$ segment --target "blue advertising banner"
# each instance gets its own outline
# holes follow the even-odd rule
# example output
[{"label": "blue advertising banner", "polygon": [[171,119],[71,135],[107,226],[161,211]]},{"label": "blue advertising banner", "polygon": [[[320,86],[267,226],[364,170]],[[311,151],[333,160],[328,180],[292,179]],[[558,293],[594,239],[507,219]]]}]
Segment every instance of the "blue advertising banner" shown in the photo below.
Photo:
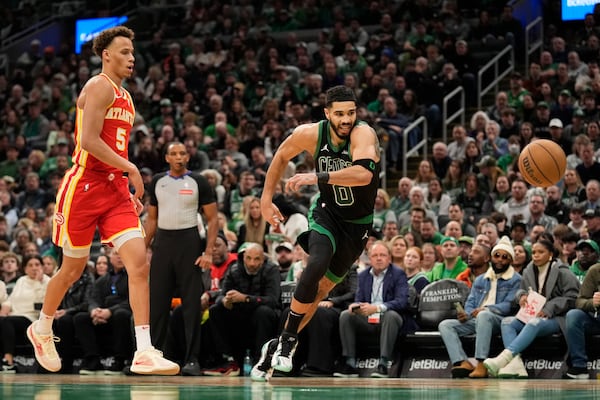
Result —
[{"label": "blue advertising banner", "polygon": [[562,0],[561,3],[562,16],[562,20],[566,21],[573,20],[583,20],[586,13],[592,13],[594,8],[595,4],[600,3],[600,0]]},{"label": "blue advertising banner", "polygon": [[80,54],[82,45],[90,41],[102,31],[109,28],[123,24],[128,20],[128,16],[118,16],[114,17],[97,18],[87,19],[78,19],[75,23],[75,53]]}]

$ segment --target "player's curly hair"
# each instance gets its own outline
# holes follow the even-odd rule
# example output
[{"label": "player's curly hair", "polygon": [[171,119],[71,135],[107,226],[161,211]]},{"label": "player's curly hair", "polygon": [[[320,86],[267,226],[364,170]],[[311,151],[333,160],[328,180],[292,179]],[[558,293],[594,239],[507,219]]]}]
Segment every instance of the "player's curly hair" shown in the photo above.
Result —
[{"label": "player's curly hair", "polygon": [[118,26],[111,28],[107,29],[99,33],[93,40],[93,49],[94,53],[98,56],[102,56],[102,51],[108,47],[114,39],[115,37],[122,36],[128,38],[133,41],[134,37],[134,33],[131,29],[124,26]]}]

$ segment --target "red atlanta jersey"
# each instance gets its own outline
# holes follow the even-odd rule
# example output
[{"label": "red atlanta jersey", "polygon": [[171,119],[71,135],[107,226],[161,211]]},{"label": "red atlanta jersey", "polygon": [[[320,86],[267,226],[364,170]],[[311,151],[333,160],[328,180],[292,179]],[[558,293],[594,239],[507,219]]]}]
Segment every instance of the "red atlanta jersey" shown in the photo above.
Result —
[{"label": "red atlanta jersey", "polygon": [[[114,100],[107,108],[104,118],[104,123],[100,137],[112,150],[124,158],[128,159],[128,148],[130,132],[133,125],[135,114],[135,110],[131,96],[124,88],[117,86],[106,74],[100,74],[100,76],[106,79],[112,86],[114,90]],[[83,109],[77,107],[75,127],[75,147],[72,159],[74,163],[88,169],[100,172],[114,173],[119,175],[123,172],[99,160],[81,148],[82,123],[83,117]],[[88,97],[94,93],[87,93]]]}]

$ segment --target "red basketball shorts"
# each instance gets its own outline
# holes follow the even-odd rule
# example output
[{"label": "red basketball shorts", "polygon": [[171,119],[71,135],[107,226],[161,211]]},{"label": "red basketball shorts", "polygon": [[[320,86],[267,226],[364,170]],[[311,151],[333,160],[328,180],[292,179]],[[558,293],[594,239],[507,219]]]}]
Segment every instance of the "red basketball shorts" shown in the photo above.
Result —
[{"label": "red basketball shorts", "polygon": [[128,187],[128,179],[120,175],[90,171],[75,164],[66,174],[57,193],[55,212],[53,223],[53,242],[60,247],[71,249],[79,252],[90,248],[97,227],[103,243],[110,243],[116,238],[129,232],[143,232],[140,220],[135,210]]}]

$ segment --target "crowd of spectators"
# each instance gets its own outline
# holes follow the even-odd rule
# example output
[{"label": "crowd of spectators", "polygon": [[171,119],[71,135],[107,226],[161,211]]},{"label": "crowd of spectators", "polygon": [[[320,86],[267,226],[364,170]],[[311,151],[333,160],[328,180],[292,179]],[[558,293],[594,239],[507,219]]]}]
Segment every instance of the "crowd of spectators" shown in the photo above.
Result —
[{"label": "crowd of spectators", "polygon": [[[137,111],[128,151],[148,184],[154,174],[167,168],[163,153],[167,142],[182,141],[190,155],[189,169],[202,173],[216,190],[225,247],[234,254],[244,242],[258,242],[280,270],[283,280],[295,280],[302,269],[303,252],[293,248],[297,234],[307,226],[305,216],[317,187],[308,187],[295,195],[281,194],[277,203],[287,219],[281,231],[274,232],[261,218],[257,200],[272,155],[297,125],[323,119],[324,93],[330,87],[342,84],[354,89],[359,100],[358,117],[371,123],[387,145],[388,171],[397,177],[396,163],[403,159],[401,140],[405,127],[421,115],[429,120],[429,137],[441,138],[441,102],[445,94],[462,85],[468,105],[476,104],[476,60],[468,48],[487,43],[523,44],[523,27],[504,2],[490,1],[470,19],[465,18],[460,0],[436,1],[371,1],[358,4],[343,2],[328,9],[313,1],[285,3],[240,1],[233,5],[216,1],[182,2],[174,8],[151,2],[145,10],[156,29],[136,42],[136,72],[122,84],[133,94]],[[566,40],[555,30],[546,36],[542,53],[527,66],[527,75],[514,71],[507,90],[499,92],[490,107],[474,111],[470,124],[453,126],[451,143],[435,142],[431,156],[421,162],[414,176],[400,177],[395,195],[380,189],[377,196],[373,237],[390,243],[392,261],[402,268],[406,263],[411,276],[432,281],[458,266],[452,279],[466,268],[470,244],[484,241],[491,248],[503,234],[511,237],[515,250],[514,269],[527,267],[532,244],[542,232],[553,233],[560,260],[569,265],[576,261],[575,243],[580,239],[600,240],[600,186],[599,69],[600,8],[596,8]],[[29,47],[0,78],[0,250],[4,252],[1,269],[7,296],[23,273],[20,261],[36,254],[48,256],[47,276],[54,274],[58,252],[51,243],[54,198],[62,177],[71,164],[70,154],[76,144],[73,131],[76,99],[86,80],[99,72],[100,60],[87,44],[77,56],[67,41],[58,47],[43,44],[43,37],[32,39]],[[536,137],[555,140],[567,153],[568,167],[562,183],[544,190],[531,188],[521,179],[515,162],[521,149]],[[0,6],[1,17],[13,31],[28,24],[29,8],[14,9]],[[89,271],[99,277],[112,269],[105,255],[95,252]],[[289,165],[287,175],[314,170],[311,155],[304,155]],[[405,261],[406,249],[417,246],[420,266]],[[364,269],[369,263],[367,248],[357,264]],[[422,131],[410,135],[407,142],[414,146]],[[211,289],[216,290],[225,272],[218,269],[217,282]],[[304,32],[314,32],[314,36],[304,39]]]}]

